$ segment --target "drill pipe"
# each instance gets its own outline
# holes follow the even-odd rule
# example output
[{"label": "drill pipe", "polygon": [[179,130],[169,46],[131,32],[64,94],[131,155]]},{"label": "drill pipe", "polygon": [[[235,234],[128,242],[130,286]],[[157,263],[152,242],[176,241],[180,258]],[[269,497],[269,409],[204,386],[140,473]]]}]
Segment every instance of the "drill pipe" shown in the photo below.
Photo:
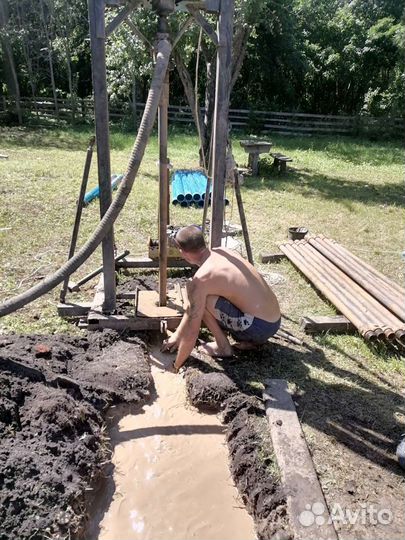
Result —
[{"label": "drill pipe", "polygon": [[340,288],[339,293],[344,296],[351,307],[358,315],[364,319],[366,326],[370,326],[372,320],[378,328],[373,328],[377,338],[385,336],[392,339],[395,337],[393,331],[385,326],[377,310],[370,306],[369,300],[374,300],[367,294],[361,294],[363,291],[359,286],[349,279],[344,274],[321,255],[305,241],[300,244],[300,248],[297,244],[296,249],[300,249],[301,253],[313,264],[324,277],[330,283],[332,279],[337,283]]},{"label": "drill pipe", "polygon": [[398,296],[405,296],[405,290],[401,289],[398,285],[393,282],[389,283],[389,279],[376,271],[374,273],[365,266],[366,263],[360,259],[351,257],[351,253],[337,243],[328,239],[323,237],[315,238],[318,240],[344,262],[360,272],[370,283],[376,284],[385,291],[387,296],[394,302],[398,303]]},{"label": "drill pipe", "polygon": [[351,266],[356,268],[372,283],[376,283],[392,301],[400,305],[399,298],[405,298],[405,290],[382,274],[377,271],[360,259],[352,254],[337,243],[326,238],[322,238],[323,242],[331,248],[335,253],[335,254],[340,256],[342,260],[349,262]]},{"label": "drill pipe", "polygon": [[[334,241],[324,238],[330,245],[339,249],[343,257],[347,256],[352,258],[352,260],[356,263],[361,265],[363,262],[364,268],[361,270],[372,276],[373,279],[377,279],[380,285],[385,288],[384,290],[386,291],[391,300],[398,303],[398,297],[405,297],[405,290],[398,285],[387,278],[382,274],[366,263],[338,244]],[[403,327],[403,321],[402,324]]]},{"label": "drill pipe", "polygon": [[361,265],[362,269],[381,281],[385,283],[388,287],[396,291],[400,295],[405,296],[405,290],[396,283],[388,278],[383,274],[378,271],[370,265],[333,240],[326,238],[320,234],[318,237],[322,239],[327,243],[333,246],[341,252],[344,256]]},{"label": "drill pipe", "polygon": [[384,285],[380,282],[370,280],[364,275],[359,265],[353,264],[336,251],[322,240],[315,237],[307,241],[334,264],[361,286],[371,295],[387,308],[400,318],[405,320],[405,306],[399,304],[399,302],[393,299]]},{"label": "drill pipe", "polygon": [[321,275],[316,268],[314,269],[301,253],[294,249],[291,244],[281,244],[279,247],[307,278],[342,312],[354,325],[365,338],[371,340],[376,340],[376,335],[374,331],[370,330],[370,326],[367,327],[367,319],[363,318],[363,314],[353,310],[349,302],[342,300],[343,295],[339,296],[341,291],[333,282],[329,282],[326,276]]},{"label": "drill pipe", "polygon": [[327,259],[320,254],[312,245],[306,243],[305,252],[327,268],[337,280],[350,290],[356,298],[364,299],[360,300],[364,307],[370,314],[378,325],[381,326],[387,339],[391,340],[395,338],[395,332],[404,326],[402,322],[383,306],[372,296],[366,291],[351,279],[343,272],[335,266]]}]

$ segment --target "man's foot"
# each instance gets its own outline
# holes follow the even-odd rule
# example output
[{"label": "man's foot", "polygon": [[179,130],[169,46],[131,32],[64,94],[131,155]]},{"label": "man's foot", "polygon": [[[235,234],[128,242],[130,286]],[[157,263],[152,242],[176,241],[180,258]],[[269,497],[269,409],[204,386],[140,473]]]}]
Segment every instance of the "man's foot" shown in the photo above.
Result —
[{"label": "man's foot", "polygon": [[215,342],[201,343],[198,349],[201,352],[215,358],[216,357],[225,358],[232,357],[233,355],[232,347],[229,345],[228,347],[224,346],[225,347],[219,347],[217,343]]},{"label": "man's foot", "polygon": [[264,345],[264,343],[256,343],[245,341],[247,342],[238,342],[232,345],[237,349],[243,351],[253,350],[257,350],[258,349]]}]

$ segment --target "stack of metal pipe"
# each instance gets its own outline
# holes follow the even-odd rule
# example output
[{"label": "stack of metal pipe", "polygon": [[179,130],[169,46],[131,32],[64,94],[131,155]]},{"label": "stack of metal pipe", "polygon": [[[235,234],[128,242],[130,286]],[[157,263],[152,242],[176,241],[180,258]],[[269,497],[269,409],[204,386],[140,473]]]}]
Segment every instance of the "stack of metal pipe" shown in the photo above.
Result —
[{"label": "stack of metal pipe", "polygon": [[405,346],[405,290],[335,241],[322,236],[314,236],[304,240],[287,242],[280,245],[280,249],[338,310],[350,320],[364,338],[371,341],[383,340],[396,341]]}]

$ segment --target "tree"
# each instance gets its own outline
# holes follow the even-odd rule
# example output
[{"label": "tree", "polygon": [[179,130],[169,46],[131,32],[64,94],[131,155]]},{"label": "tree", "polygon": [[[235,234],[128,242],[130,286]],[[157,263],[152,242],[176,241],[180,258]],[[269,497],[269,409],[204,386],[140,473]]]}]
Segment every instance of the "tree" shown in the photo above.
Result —
[{"label": "tree", "polygon": [[[263,0],[235,0],[235,22],[234,29],[231,103],[233,107],[294,111],[328,114],[404,114],[404,26],[401,3],[396,0]],[[91,94],[91,66],[86,2],[79,0],[37,0],[0,0],[0,85],[13,100],[18,118],[22,119],[19,95],[37,97],[52,95],[58,112],[58,97],[67,97],[71,100],[73,121],[75,117],[77,96],[86,97]],[[195,124],[200,126],[205,156],[209,154],[214,104],[216,68],[216,48],[204,32],[199,50],[199,72],[196,78],[196,67],[200,28],[188,13],[176,12],[168,18],[172,38],[187,24],[187,30],[173,51],[173,70],[171,74],[171,102],[180,105],[187,103],[191,108]],[[137,8],[108,40],[107,54],[108,82],[111,102],[128,100],[128,109],[136,113],[135,101],[145,99],[152,66],[151,44],[155,38],[157,19],[155,12]],[[216,17],[206,13],[204,17],[215,30]],[[117,13],[111,9],[111,17]]]},{"label": "tree", "polygon": [[22,114],[20,100],[20,90],[11,42],[10,43],[8,26],[9,18],[9,12],[7,0],[0,0],[0,39],[3,51],[7,77],[8,94],[14,97],[17,116],[20,125],[22,122]]}]

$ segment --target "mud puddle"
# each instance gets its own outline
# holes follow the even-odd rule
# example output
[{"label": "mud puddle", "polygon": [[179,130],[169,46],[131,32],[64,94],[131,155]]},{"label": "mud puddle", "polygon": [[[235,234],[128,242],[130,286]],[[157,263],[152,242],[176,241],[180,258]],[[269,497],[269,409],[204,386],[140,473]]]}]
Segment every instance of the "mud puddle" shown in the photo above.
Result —
[{"label": "mud puddle", "polygon": [[110,432],[111,442],[114,449],[112,460],[114,467],[114,491],[108,507],[98,525],[100,540],[166,539],[246,540],[255,538],[253,521],[245,509],[231,478],[228,465],[228,453],[225,442],[223,427],[215,415],[202,414],[187,404],[185,385],[182,377],[165,370],[166,366],[173,361],[173,357],[162,354],[153,348],[151,355],[151,365],[157,396],[153,403],[145,406],[139,414],[128,414],[114,422]]}]

